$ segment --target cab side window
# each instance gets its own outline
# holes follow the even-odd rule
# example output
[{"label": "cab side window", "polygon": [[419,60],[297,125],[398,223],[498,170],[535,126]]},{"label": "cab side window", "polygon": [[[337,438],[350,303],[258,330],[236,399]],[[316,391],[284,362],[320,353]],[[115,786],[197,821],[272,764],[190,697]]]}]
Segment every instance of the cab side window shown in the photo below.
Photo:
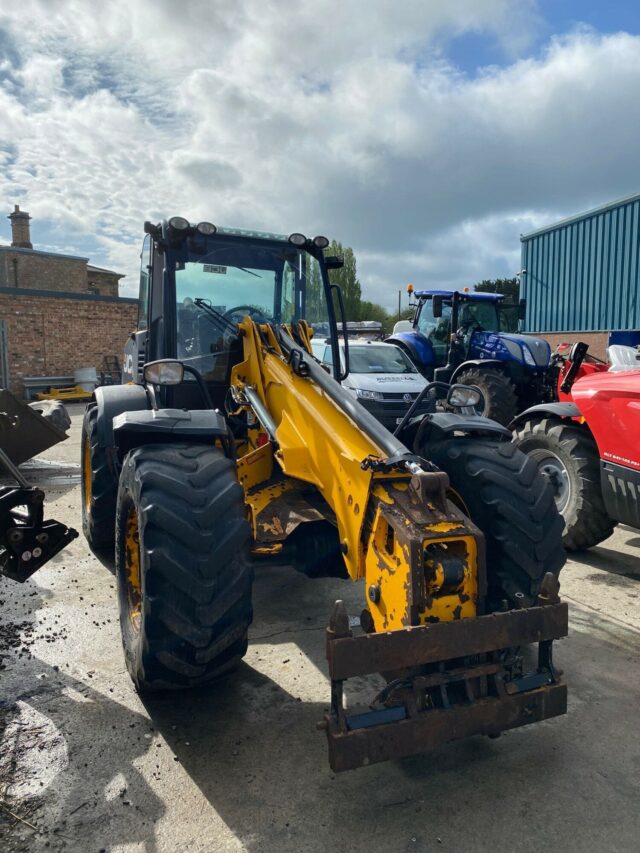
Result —
[{"label": "cab side window", "polygon": [[150,235],[146,235],[143,244],[141,255],[138,320],[138,331],[148,329],[149,316],[149,308],[151,269],[151,239]]},{"label": "cab side window", "polygon": [[328,365],[333,365],[333,357],[332,350],[330,346],[325,348],[325,350],[322,359],[322,363]]}]

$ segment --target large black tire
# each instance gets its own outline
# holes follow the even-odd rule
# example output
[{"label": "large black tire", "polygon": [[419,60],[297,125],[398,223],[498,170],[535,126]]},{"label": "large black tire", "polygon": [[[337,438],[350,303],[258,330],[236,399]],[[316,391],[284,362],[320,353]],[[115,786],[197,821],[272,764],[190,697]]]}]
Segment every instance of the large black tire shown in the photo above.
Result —
[{"label": "large black tire", "polygon": [[115,524],[118,478],[107,455],[106,449],[99,444],[97,423],[98,411],[96,403],[90,403],[86,410],[83,421],[81,441],[82,521],[84,535],[91,549],[95,550],[113,548],[115,540]]},{"label": "large black tire", "polygon": [[608,538],[614,530],[615,523],[606,512],[601,488],[599,452],[591,435],[585,427],[575,423],[567,423],[555,418],[528,420],[514,432],[515,444],[534,461],[541,473],[549,479],[554,490],[557,507],[564,520],[563,544],[569,550],[587,549]]},{"label": "large black tire", "polygon": [[509,377],[500,371],[488,368],[483,369],[475,368],[469,368],[454,378],[456,383],[476,386],[481,390],[484,398],[484,409],[477,413],[506,426],[513,420],[518,410],[518,402],[515,388]]},{"label": "large black tire", "polygon": [[446,440],[417,450],[448,474],[453,489],[465,512],[484,534],[486,542],[487,602],[489,610],[500,609],[504,600],[517,607],[534,605],[543,577],[548,571],[557,576],[566,559],[561,539],[563,523],[556,509],[552,490],[549,484],[538,472],[534,463],[511,443],[462,437]]},{"label": "large black tire", "polygon": [[253,570],[249,557],[250,528],[246,518],[242,489],[237,480],[235,465],[219,450],[209,445],[159,444],[134,449],[125,457],[119,483],[116,531],[116,569],[122,638],[127,668],[139,691],[187,688],[207,683],[235,667],[246,653],[248,629],[252,619],[251,595]]},{"label": "large black tire", "polygon": [[40,414],[43,419],[64,433],[70,428],[71,420],[66,408],[61,401],[51,400],[43,400],[29,403],[29,407]]}]

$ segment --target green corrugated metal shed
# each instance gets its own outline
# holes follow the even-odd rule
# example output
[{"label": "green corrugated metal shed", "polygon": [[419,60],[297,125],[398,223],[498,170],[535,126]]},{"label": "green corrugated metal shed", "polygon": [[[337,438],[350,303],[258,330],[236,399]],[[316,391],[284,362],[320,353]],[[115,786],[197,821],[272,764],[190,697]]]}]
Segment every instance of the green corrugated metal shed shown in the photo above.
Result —
[{"label": "green corrugated metal shed", "polygon": [[522,236],[522,262],[521,295],[527,299],[527,313],[526,328],[531,331],[547,332],[558,331],[600,331],[640,329],[640,193],[605,205]]}]

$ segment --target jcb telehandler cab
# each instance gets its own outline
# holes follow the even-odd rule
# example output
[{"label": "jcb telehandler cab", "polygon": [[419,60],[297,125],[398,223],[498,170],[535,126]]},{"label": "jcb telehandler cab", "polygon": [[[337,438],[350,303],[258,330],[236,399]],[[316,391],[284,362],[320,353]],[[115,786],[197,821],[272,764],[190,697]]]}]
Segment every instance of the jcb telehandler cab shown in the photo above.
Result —
[{"label": "jcb telehandler cab", "polygon": [[[479,399],[476,391],[432,384],[429,393],[447,395],[449,411],[406,420],[392,435],[341,386],[338,332],[334,301],[341,307],[340,291],[329,283],[328,269],[339,261],[323,257],[328,240],[225,229],[176,217],[157,225],[146,223],[142,260],[139,327],[127,346],[128,384],[98,389],[86,413],[83,434],[83,527],[91,546],[114,546],[122,635],[128,669],[139,690],[181,688],[208,682],[234,667],[246,652],[254,568],[263,560],[281,560],[312,576],[340,576],[363,582],[363,608],[357,629],[341,601],[334,603],[326,634],[332,705],[325,721],[331,765],[336,771],[421,752],[451,740],[477,733],[491,734],[566,712],[566,690],[552,664],[552,640],[567,634],[567,608],[559,601],[557,575],[564,561],[560,520],[551,491],[531,462],[511,445],[509,432],[491,421],[457,412]],[[345,705],[345,680],[369,673],[384,673],[388,683],[364,710]],[[334,346],[333,375],[329,375],[310,353],[314,324]],[[538,642],[537,665],[525,672],[519,648]]]}]

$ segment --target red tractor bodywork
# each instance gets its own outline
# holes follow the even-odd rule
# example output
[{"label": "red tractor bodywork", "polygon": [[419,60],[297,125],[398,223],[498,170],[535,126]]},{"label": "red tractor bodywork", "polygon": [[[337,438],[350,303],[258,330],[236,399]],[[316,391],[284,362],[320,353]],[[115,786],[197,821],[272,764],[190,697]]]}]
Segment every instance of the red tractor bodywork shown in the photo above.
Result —
[{"label": "red tractor bodywork", "polygon": [[537,461],[540,471],[550,477],[556,491],[556,502],[565,522],[565,546],[571,550],[594,546],[608,536],[617,522],[640,529],[640,369],[611,370],[609,364],[588,357],[586,344],[575,344],[568,358],[566,347],[558,349],[554,355],[559,369],[557,388],[558,402],[536,406],[519,415],[513,422],[514,439],[521,449]]},{"label": "red tractor bodywork", "polygon": [[589,428],[598,446],[602,460],[609,461],[640,471],[640,370],[613,373],[603,372],[579,379],[574,385],[571,394],[572,398]]},{"label": "red tractor bodywork", "polygon": [[[605,372],[609,369],[606,363],[598,361],[589,361],[585,360],[580,365],[576,379],[576,381],[585,377]],[[567,375],[571,367],[571,360],[566,360],[559,374],[557,386],[557,397],[559,402],[573,402],[572,390],[566,392],[562,390],[562,386]]]}]

